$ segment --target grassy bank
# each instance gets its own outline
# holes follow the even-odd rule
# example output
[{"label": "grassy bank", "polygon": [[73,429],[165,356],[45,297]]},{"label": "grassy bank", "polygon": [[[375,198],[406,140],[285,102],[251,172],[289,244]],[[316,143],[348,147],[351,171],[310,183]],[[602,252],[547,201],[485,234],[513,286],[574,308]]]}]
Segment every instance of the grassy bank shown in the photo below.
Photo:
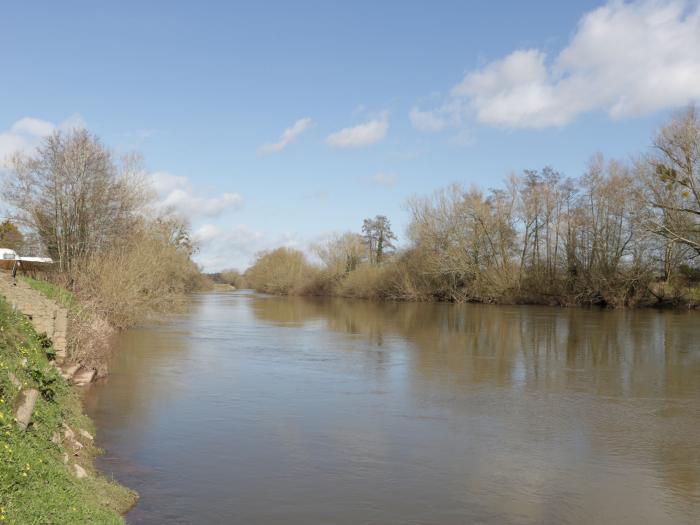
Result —
[{"label": "grassy bank", "polygon": [[[79,397],[50,364],[47,356],[51,350],[35,332],[26,317],[14,311],[4,300],[0,301],[0,522],[19,524],[98,524],[123,523],[120,513],[128,509],[136,499],[131,491],[96,474],[92,466],[92,459],[97,452],[89,436],[94,432],[91,421],[83,414]],[[21,384],[21,388],[35,388],[41,392],[32,415],[31,423],[26,431],[20,429],[13,419],[13,406],[20,389],[12,382],[13,375]],[[80,479],[75,475],[76,464],[88,473],[87,477]]]},{"label": "grassy bank", "polygon": [[27,276],[23,276],[22,278],[29,286],[38,291],[47,297],[53,300],[65,308],[71,311],[77,311],[79,308],[79,302],[73,293],[53,283]]}]

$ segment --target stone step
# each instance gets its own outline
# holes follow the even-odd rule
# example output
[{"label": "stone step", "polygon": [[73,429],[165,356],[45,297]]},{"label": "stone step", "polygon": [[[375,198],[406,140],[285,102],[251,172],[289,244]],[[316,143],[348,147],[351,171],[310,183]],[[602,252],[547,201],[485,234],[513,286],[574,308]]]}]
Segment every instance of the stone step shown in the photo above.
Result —
[{"label": "stone step", "polygon": [[81,366],[80,364],[74,364],[62,369],[61,370],[61,376],[65,379],[71,381],[74,376]]},{"label": "stone step", "polygon": [[89,384],[94,379],[96,372],[92,369],[81,368],[73,377],[73,383],[78,386],[83,386]]}]

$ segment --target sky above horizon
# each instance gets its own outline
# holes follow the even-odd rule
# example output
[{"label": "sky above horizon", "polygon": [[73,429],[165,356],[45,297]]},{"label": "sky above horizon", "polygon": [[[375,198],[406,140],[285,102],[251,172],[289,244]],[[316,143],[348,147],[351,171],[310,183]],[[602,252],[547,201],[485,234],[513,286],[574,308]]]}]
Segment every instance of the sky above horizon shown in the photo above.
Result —
[{"label": "sky above horizon", "polygon": [[188,217],[201,248],[196,260],[208,271],[248,267],[257,251],[284,245],[303,249],[335,232],[359,231],[364,217],[388,215],[401,241],[409,218],[404,202],[414,194],[427,194],[454,182],[486,188],[499,186],[511,173],[551,166],[569,177],[582,175],[593,153],[626,160],[648,148],[655,130],[676,109],[700,99],[700,8],[697,0],[658,0],[641,2],[466,2],[462,1],[248,2],[12,2],[0,10],[0,171],[6,155],[15,150],[29,151],[51,131],[85,125],[117,153],[141,151],[162,205],[170,205]]}]

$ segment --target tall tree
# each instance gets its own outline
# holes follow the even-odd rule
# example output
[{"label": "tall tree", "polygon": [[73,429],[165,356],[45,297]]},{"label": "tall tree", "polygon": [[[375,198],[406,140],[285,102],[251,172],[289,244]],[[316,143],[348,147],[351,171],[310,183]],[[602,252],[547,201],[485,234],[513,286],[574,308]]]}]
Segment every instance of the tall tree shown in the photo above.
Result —
[{"label": "tall tree", "polygon": [[398,239],[391,229],[391,225],[389,220],[386,216],[378,215],[373,219],[365,219],[362,226],[363,237],[367,243],[370,262],[377,264],[381,264],[389,250],[395,249],[393,242]]}]

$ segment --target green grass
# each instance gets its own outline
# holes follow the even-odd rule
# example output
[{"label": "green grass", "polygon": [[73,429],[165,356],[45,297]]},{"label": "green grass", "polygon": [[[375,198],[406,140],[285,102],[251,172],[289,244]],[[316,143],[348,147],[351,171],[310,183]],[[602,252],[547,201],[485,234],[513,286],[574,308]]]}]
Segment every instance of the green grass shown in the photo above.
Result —
[{"label": "green grass", "polygon": [[64,307],[72,311],[79,309],[79,301],[73,293],[55,284],[45,281],[25,276],[21,277],[30,287],[38,291],[47,297],[57,302]]},{"label": "green grass", "polygon": [[[26,318],[13,310],[0,297],[0,523],[24,524],[123,524],[120,514],[134,502],[135,495],[125,488],[91,472],[92,458],[98,452],[86,439],[81,440],[86,447],[80,451],[79,461],[90,473],[89,478],[77,479],[64,464],[62,446],[51,442],[52,434],[61,431],[63,422],[76,432],[81,429],[94,433],[91,421],[84,415],[78,395],[57,373],[49,363],[46,349]],[[10,373],[14,374],[24,386],[38,388],[42,393],[36,405],[29,428],[23,432],[13,420],[13,404],[19,390],[10,380]],[[63,294],[63,300],[72,300]]]}]

